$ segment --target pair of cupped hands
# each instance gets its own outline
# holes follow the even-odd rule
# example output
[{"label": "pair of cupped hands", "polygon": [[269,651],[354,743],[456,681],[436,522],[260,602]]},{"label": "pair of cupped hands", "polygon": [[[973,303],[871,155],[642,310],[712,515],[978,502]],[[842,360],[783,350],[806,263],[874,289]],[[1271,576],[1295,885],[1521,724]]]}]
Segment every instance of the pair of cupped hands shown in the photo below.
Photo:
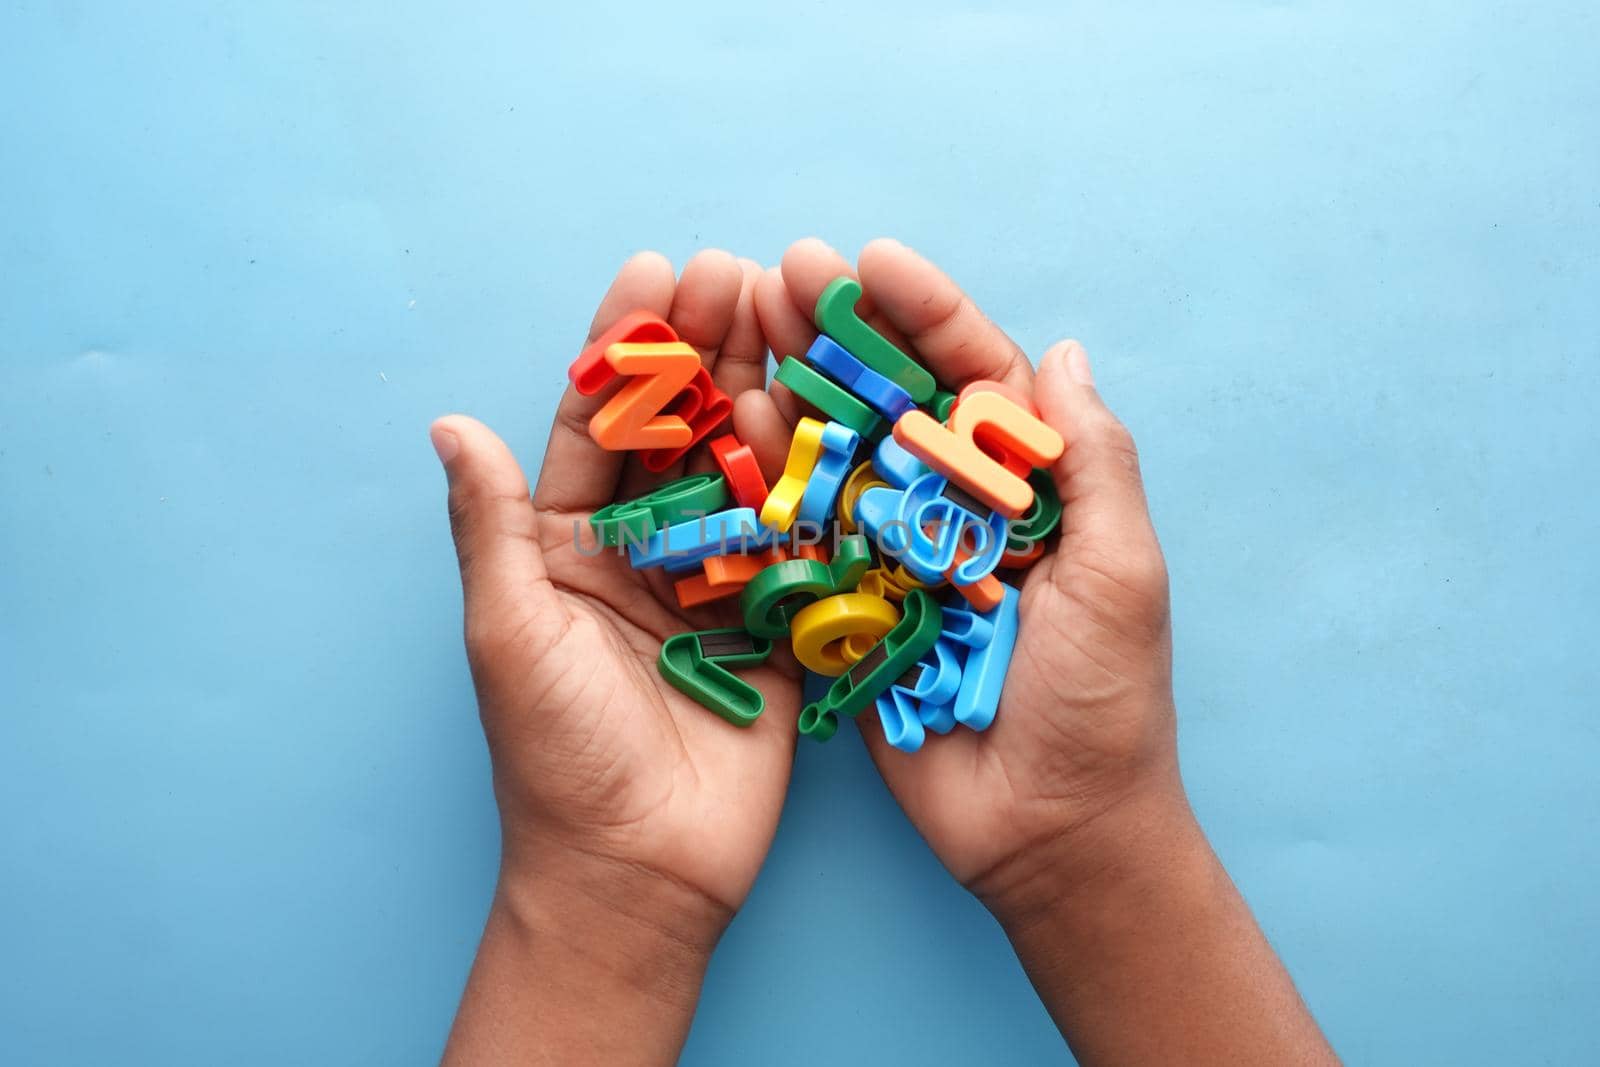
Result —
[{"label": "pair of cupped hands", "polygon": [[[594,314],[589,340],[636,308],[659,314],[699,352],[715,383],[735,399],[731,430],[754,450],[770,485],[781,473],[801,404],[781,384],[767,384],[768,355],[802,355],[816,335],[810,313],[827,282],[849,273],[863,284],[862,317],[925,365],[947,389],[991,379],[1025,390],[1068,446],[1052,471],[1064,508],[1059,539],[1021,583],[1019,636],[996,720],[986,733],[958,730],[909,755],[887,745],[871,708],[858,717],[860,734],[892,794],[951,874],[1007,921],[1115,865],[1115,851],[1152,821],[1186,809],[1176,766],[1167,577],[1145,501],[1132,438],[1098,397],[1083,347],[1061,340],[1032,362],[942,271],[898,241],[868,243],[855,266],[818,239],[794,243],[772,269],[718,250],[697,253],[678,275],[662,255],[641,252],[623,266]],[[651,476],[633,458],[601,449],[588,437],[587,422],[608,397],[582,397],[569,386],[559,403],[534,491],[507,446],[487,426],[459,414],[437,420],[430,433],[449,481],[449,508],[464,588],[466,645],[490,750],[503,833],[501,890],[559,887],[707,951],[746,898],[778,825],[798,738],[799,667],[785,654],[741,675],[765,693],[767,709],[750,728],[736,728],[668,685],[655,668],[663,639],[686,630],[738,624],[736,602],[683,611],[666,576],[574,542],[593,511],[687,472],[714,468],[702,447],[676,468]]]}]

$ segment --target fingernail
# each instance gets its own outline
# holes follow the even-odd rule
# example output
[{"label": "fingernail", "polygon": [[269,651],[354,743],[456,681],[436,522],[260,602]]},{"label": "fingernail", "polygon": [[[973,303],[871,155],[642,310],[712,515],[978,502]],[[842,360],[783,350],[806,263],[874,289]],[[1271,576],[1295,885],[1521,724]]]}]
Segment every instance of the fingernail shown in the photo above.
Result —
[{"label": "fingernail", "polygon": [[430,427],[430,441],[442,465],[447,467],[459,452],[460,446],[459,436],[449,430],[438,426]]},{"label": "fingernail", "polygon": [[1081,345],[1073,343],[1068,346],[1066,354],[1066,363],[1069,376],[1080,385],[1091,386],[1095,384],[1091,367],[1085,350]]}]

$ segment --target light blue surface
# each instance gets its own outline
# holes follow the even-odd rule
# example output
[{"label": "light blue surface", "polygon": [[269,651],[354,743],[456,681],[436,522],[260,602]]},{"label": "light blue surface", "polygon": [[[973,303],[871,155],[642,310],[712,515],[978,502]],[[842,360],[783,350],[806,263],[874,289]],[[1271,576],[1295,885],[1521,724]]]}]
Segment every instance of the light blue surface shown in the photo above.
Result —
[{"label": "light blue surface", "polygon": [[[0,1018],[0,1060],[10,1063],[423,1063],[437,1056],[489,897],[498,847],[489,780],[459,638],[458,591],[427,420],[453,408],[483,416],[535,466],[566,364],[612,271],[631,250],[725,246],[771,262],[791,238],[817,231],[851,252],[877,232],[899,235],[948,266],[1031,353],[1066,334],[1086,341],[1108,398],[1137,433],[1174,581],[1183,757],[1194,801],[1221,852],[1339,1048],[1356,1064],[1596,1062],[1600,980],[1600,652],[1600,502],[1600,26],[1592,3],[878,6],[432,5],[9,3],[0,12]],[[710,1064],[1039,1062],[1061,1053],[995,924],[944,875],[885,795],[850,729],[829,745],[804,744],[775,853],[715,961],[686,1061]]]}]

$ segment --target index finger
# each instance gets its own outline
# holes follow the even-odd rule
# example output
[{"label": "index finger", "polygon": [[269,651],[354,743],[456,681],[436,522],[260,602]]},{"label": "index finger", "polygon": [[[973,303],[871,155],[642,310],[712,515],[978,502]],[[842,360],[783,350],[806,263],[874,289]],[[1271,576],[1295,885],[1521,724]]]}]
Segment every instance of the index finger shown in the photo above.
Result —
[{"label": "index finger", "polygon": [[975,303],[938,267],[897,240],[882,238],[870,242],[861,252],[858,265],[864,290],[871,293],[877,309],[905,335],[937,379],[956,391],[976,380],[996,380],[1028,391],[1033,377],[1032,366],[1019,346],[979,310]]}]

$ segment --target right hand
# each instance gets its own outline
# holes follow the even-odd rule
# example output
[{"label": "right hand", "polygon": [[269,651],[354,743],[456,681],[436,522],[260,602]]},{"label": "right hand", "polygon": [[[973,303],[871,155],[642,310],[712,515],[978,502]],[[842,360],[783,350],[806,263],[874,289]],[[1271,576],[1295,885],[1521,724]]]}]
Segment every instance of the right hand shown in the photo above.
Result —
[{"label": "right hand", "polygon": [[[461,415],[436,421],[432,436],[448,475],[450,512],[464,588],[466,644],[493,766],[503,832],[502,888],[516,891],[560,878],[619,910],[639,910],[643,896],[678,903],[685,929],[674,934],[706,951],[748,892],[775,832],[792,762],[798,697],[792,670],[778,660],[744,673],[769,698],[767,712],[748,729],[736,729],[664,681],[655,663],[663,641],[675,633],[731,623],[737,612],[725,605],[685,612],[677,602],[669,578],[632,568],[614,552],[583,555],[574,544],[596,508],[682,474],[684,463],[653,477],[622,453],[605,451],[588,437],[587,423],[611,395],[583,396],[568,386],[557,410],[533,496],[510,449],[484,425]],[[752,305],[758,266],[719,251],[692,257],[678,279],[663,256],[643,252],[624,265],[595,315],[590,341],[626,312],[644,308],[665,318],[682,338],[696,347],[717,385],[732,396],[761,391],[767,354]]]}]

